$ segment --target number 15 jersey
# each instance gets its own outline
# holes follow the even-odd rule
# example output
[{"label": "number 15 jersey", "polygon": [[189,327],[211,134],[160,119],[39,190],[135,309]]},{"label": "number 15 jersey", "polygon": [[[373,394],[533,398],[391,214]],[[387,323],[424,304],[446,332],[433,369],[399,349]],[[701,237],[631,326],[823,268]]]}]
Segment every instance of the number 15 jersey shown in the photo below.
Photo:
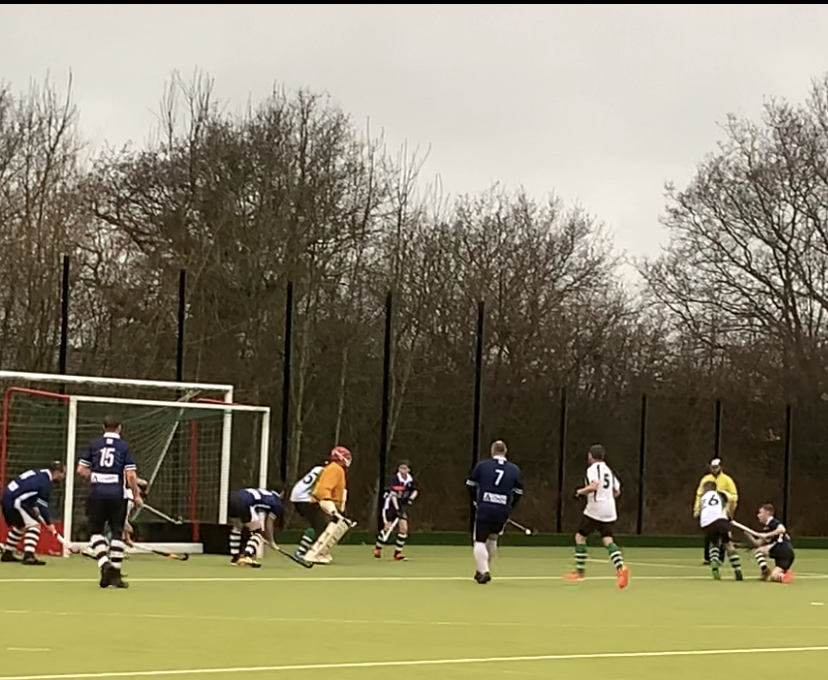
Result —
[{"label": "number 15 jersey", "polygon": [[593,464],[587,469],[586,480],[588,485],[594,482],[598,482],[598,488],[587,495],[587,504],[584,512],[585,516],[600,522],[615,522],[617,518],[617,513],[615,497],[615,492],[620,492],[620,482],[606,463],[602,461]]},{"label": "number 15 jersey", "polygon": [[91,473],[90,482],[90,497],[99,498],[126,498],[125,489],[125,470],[136,470],[136,465],[127,444],[118,434],[109,432],[102,437],[91,442],[88,453],[80,459],[79,464],[90,469]]}]

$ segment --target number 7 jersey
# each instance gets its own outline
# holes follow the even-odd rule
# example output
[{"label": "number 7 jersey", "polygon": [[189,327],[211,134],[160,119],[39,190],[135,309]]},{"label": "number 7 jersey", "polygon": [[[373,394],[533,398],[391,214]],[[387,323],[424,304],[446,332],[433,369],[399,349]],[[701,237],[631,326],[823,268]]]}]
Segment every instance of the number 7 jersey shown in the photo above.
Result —
[{"label": "number 7 jersey", "polygon": [[588,485],[594,482],[598,482],[598,488],[587,495],[587,504],[584,512],[585,516],[600,522],[615,522],[617,518],[617,513],[615,497],[615,492],[620,492],[620,483],[615,475],[605,462],[599,461],[591,465],[587,470],[586,479]]}]

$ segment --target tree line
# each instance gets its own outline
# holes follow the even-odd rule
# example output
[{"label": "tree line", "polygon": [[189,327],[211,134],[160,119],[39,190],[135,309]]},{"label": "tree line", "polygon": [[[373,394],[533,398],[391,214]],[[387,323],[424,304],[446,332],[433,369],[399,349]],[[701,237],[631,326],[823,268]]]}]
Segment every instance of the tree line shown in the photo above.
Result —
[{"label": "tree line", "polygon": [[[468,510],[461,483],[469,464],[477,304],[486,306],[483,396],[483,439],[506,438],[534,493],[523,512],[540,527],[554,523],[558,449],[565,448],[567,483],[580,481],[586,446],[600,439],[634,494],[641,394],[649,394],[647,527],[658,531],[692,530],[691,495],[713,450],[713,407],[716,397],[726,402],[722,456],[756,502],[778,499],[785,406],[796,407],[794,491],[805,500],[826,476],[828,433],[828,79],[817,80],[803,103],[768,99],[760,121],[728,117],[717,150],[701,160],[691,181],[682,188],[667,184],[662,222],[670,238],[661,255],[635,262],[639,281],[630,282],[599,218],[553,195],[542,199],[493,185],[473,195],[451,196],[423,175],[421,153],[388,149],[382,138],[369,135],[325,95],[308,90],[274,93],[235,115],[221,108],[206,74],[187,81],[175,75],[164,89],[157,128],[147,143],[93,152],[82,136],[71,92],[62,94],[47,82],[20,94],[0,85],[0,368],[55,372],[59,337],[61,257],[72,257],[68,365],[71,373],[164,379],[175,376],[178,274],[188,270],[185,380],[235,384],[239,401],[268,404],[281,412],[286,283],[293,282],[295,296],[288,482],[340,441],[356,453],[352,481],[355,511],[368,517],[376,501],[385,296],[394,291],[389,465],[407,457],[425,488],[419,511],[421,528],[463,528]],[[568,393],[568,437],[561,447],[560,388]],[[822,519],[802,500],[802,524],[818,534]],[[565,513],[574,520],[578,511],[567,500]]]}]

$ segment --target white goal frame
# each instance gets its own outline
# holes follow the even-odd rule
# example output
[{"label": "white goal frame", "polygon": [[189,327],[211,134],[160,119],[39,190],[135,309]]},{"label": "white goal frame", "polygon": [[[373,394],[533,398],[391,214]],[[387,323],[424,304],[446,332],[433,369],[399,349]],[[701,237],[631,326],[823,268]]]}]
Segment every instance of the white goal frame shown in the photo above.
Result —
[{"label": "white goal frame", "polygon": [[[67,398],[68,412],[66,461],[67,476],[65,482],[64,509],[64,536],[71,541],[73,521],[75,474],[78,447],[77,436],[77,425],[78,405],[82,403],[92,403],[141,406],[187,410],[223,411],[225,415],[225,424],[222,435],[222,452],[218,524],[227,524],[230,461],[229,448],[226,457],[224,449],[227,415],[236,412],[248,412],[261,413],[259,476],[258,482],[260,489],[267,486],[271,407],[263,406],[202,402],[188,402],[72,395]],[[64,548],[64,554],[68,554],[68,550]]]},{"label": "white goal frame", "polygon": [[[139,387],[164,389],[178,392],[184,395],[191,391],[218,393],[226,406],[220,403],[135,399],[112,397],[92,397],[68,393],[68,402],[70,410],[68,447],[73,447],[77,432],[77,401],[120,404],[136,404],[207,409],[224,411],[221,443],[219,523],[226,524],[229,489],[232,440],[232,415],[234,411],[259,411],[265,413],[262,428],[267,437],[262,437],[262,465],[260,469],[260,482],[266,483],[269,444],[270,407],[233,405],[234,385],[203,383],[70,375],[4,370],[0,370],[0,380],[9,381],[13,386],[15,382],[43,383],[77,387],[87,385],[107,386],[112,388],[123,387]],[[67,456],[67,470],[65,511],[74,494],[75,449],[66,454],[71,454],[71,467]],[[63,531],[67,536],[71,536],[72,512],[65,517],[68,528]]]}]

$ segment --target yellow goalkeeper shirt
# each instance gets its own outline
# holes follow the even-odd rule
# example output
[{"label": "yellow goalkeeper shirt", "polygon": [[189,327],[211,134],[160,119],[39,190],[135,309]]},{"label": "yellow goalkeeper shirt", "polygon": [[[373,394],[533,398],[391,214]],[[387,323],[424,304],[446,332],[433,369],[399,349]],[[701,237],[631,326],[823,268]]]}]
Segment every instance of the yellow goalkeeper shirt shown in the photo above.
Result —
[{"label": "yellow goalkeeper shirt", "polygon": [[728,516],[733,518],[738,501],[738,493],[736,485],[733,479],[728,475],[722,472],[718,475],[708,474],[701,478],[697,490],[694,507],[694,516],[699,514],[704,485],[709,482],[715,482],[717,491],[725,493],[728,499]]}]

